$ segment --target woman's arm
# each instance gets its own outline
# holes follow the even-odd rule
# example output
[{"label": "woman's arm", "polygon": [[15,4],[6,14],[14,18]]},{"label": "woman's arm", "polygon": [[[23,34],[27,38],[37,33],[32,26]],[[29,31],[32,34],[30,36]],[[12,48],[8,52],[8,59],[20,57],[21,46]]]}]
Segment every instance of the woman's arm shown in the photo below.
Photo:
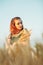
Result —
[{"label": "woman's arm", "polygon": [[26,28],[23,32],[23,33],[18,41],[21,43],[26,44],[30,42],[31,30],[28,31]]},{"label": "woman's arm", "polygon": [[20,41],[21,41],[25,40],[30,39],[31,33],[33,31],[29,30],[29,31],[26,29],[25,29],[20,39]]}]

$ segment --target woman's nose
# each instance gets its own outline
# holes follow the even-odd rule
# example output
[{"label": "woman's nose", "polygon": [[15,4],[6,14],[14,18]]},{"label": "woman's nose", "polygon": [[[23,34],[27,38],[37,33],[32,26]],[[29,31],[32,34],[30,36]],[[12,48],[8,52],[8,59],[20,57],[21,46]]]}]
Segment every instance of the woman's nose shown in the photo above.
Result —
[{"label": "woman's nose", "polygon": [[19,25],[22,26],[22,24]]}]

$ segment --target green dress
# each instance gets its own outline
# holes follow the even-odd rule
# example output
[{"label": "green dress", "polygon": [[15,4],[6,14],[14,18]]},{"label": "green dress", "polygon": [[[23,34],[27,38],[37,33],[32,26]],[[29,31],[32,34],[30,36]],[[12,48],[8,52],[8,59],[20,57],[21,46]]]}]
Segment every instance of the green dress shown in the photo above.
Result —
[{"label": "green dress", "polygon": [[12,44],[17,41],[18,41],[19,37],[20,39],[21,33],[20,35],[16,37],[14,36],[11,37],[11,42],[10,43]]}]

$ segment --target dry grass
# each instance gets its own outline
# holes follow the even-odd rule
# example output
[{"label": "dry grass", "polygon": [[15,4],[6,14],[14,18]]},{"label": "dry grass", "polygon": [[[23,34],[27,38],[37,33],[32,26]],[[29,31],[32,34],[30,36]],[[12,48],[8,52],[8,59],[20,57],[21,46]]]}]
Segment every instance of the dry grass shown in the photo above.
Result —
[{"label": "dry grass", "polygon": [[[32,47],[32,50],[34,50],[34,51],[30,51],[33,52],[34,56],[33,56],[29,65],[43,65],[43,44],[40,43],[36,43],[35,48],[36,48],[36,51]],[[0,65],[17,65],[17,64],[15,64],[15,54],[14,51],[11,51],[11,55],[8,54],[7,51],[4,48],[0,48]],[[22,55],[20,51],[20,55],[18,54],[19,56]],[[18,48],[18,50],[22,51]],[[21,60],[18,58],[19,61]],[[21,65],[23,65],[22,63]],[[17,55],[17,53],[16,54]],[[33,63],[31,64],[31,63]],[[19,52],[18,52],[19,53]],[[30,60],[29,60],[30,61]]]}]

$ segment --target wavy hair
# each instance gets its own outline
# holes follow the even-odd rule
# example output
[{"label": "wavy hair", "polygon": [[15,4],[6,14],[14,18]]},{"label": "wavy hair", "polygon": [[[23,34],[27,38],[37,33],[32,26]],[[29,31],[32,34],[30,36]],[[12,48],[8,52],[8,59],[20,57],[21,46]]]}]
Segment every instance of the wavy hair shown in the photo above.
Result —
[{"label": "wavy hair", "polygon": [[[11,34],[15,34],[19,32],[20,30],[16,28],[15,24],[15,20],[16,20],[20,19],[22,23],[22,21],[20,17],[16,17],[12,18],[12,19],[10,23],[10,30]],[[23,29],[22,27],[21,31]]]}]

